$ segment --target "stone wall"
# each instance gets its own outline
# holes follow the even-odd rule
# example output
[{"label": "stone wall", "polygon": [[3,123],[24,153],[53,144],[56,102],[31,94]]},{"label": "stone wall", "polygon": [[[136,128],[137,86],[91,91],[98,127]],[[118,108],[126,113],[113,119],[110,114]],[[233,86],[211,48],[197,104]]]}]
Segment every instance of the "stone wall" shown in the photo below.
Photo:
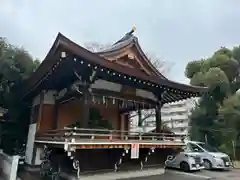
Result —
[{"label": "stone wall", "polygon": [[1,176],[6,180],[16,180],[18,167],[19,157],[20,156],[11,156],[6,154],[1,151],[3,150],[0,150],[0,160]]}]

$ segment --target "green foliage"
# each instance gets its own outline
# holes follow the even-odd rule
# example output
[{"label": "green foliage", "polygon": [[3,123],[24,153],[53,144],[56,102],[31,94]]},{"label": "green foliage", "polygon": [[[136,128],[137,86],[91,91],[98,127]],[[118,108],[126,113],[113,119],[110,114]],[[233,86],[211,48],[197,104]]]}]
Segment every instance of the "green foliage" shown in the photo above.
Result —
[{"label": "green foliage", "polygon": [[209,61],[209,66],[212,67],[217,67],[221,69],[226,75],[227,76],[229,81],[231,82],[238,74],[238,70],[239,62],[234,59],[230,57],[230,59],[227,55],[221,54],[215,54]]},{"label": "green foliage", "polygon": [[[240,76],[239,72],[240,64],[240,46],[232,48],[234,49],[232,50],[223,47],[218,50],[209,58],[190,62],[186,65],[185,75],[189,78],[192,85],[205,86],[209,88],[209,93],[201,98],[197,107],[192,112],[190,118],[192,127],[190,134],[193,140],[198,140],[205,141],[205,135],[207,135],[209,143],[219,147],[228,153],[231,149],[231,141],[236,138],[236,132],[240,130],[240,96],[236,94],[237,91],[240,87]],[[229,129],[233,129],[230,134]]]},{"label": "green foliage", "polygon": [[236,60],[240,63],[240,46],[236,46],[238,47],[234,47],[232,51],[233,58]]},{"label": "green foliage", "polygon": [[185,72],[185,76],[190,79],[192,79],[195,74],[197,73],[195,72],[201,72],[202,67],[203,65],[203,61],[201,60],[197,60],[199,61],[192,61],[187,64]]},{"label": "green foliage", "polygon": [[89,112],[90,116],[89,119],[90,119],[89,123],[89,127],[91,128],[100,129],[112,129],[111,125],[109,121],[110,120],[107,120],[103,119],[100,113],[100,110],[96,108],[90,108],[90,114]]},{"label": "green foliage", "polygon": [[3,137],[4,150],[11,154],[15,152],[11,151],[16,148],[13,146],[18,146],[24,142],[27,136],[28,128],[29,111],[30,111],[29,105],[22,102],[20,98],[21,94],[22,84],[24,80],[30,76],[39,64],[39,60],[35,61],[24,48],[20,48],[9,44],[5,38],[0,38],[0,106],[8,109],[8,120],[14,121],[11,123],[7,123],[1,126],[5,127],[4,128]]},{"label": "green foliage", "polygon": [[224,98],[225,97],[230,93],[230,86],[229,81],[225,73],[220,68],[216,67],[212,68],[210,68],[208,72],[205,75],[205,80],[204,78],[205,83],[204,84],[209,88],[210,94],[211,95],[212,95],[215,100],[218,100],[215,102],[221,102]]},{"label": "green foliage", "polygon": [[214,53],[214,56],[223,55],[227,56],[228,58],[232,58],[233,54],[231,50],[225,47],[222,47]]},{"label": "green foliage", "polygon": [[219,109],[219,114],[220,124],[226,127],[226,126],[230,129],[240,131],[240,95],[238,94],[236,94],[232,96],[225,100],[224,100],[223,104]]},{"label": "green foliage", "polygon": [[205,79],[203,78],[205,78],[205,74],[201,72],[199,72],[195,73],[192,77],[190,82],[192,85],[199,86],[205,86],[205,82],[204,84]]}]

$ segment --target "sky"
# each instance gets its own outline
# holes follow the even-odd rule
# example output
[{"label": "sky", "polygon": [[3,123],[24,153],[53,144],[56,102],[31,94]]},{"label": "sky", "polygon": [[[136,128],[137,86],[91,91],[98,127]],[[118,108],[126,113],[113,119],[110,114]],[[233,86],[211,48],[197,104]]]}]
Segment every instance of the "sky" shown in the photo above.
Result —
[{"label": "sky", "polygon": [[86,43],[95,42],[102,44],[107,44],[112,43],[118,40],[135,25],[137,28],[135,34],[138,38],[143,50],[152,54],[162,59],[171,66],[171,70],[167,75],[170,79],[188,84],[188,80],[184,76],[184,70],[186,65],[189,61],[211,56],[214,51],[223,46],[230,48],[240,44],[240,0],[120,0],[51,0],[0,0],[0,37],[6,37],[11,44],[24,47],[29,51],[32,56],[43,60],[55,39],[58,32],[60,32],[83,47]]}]

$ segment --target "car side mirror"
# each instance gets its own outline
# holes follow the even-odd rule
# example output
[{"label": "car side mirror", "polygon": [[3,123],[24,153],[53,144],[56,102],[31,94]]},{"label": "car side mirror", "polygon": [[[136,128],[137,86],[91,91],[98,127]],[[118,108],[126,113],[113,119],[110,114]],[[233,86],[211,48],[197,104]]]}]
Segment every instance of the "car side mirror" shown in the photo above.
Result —
[{"label": "car side mirror", "polygon": [[173,160],[174,158],[174,156],[170,155],[168,157],[167,155],[167,160]]}]

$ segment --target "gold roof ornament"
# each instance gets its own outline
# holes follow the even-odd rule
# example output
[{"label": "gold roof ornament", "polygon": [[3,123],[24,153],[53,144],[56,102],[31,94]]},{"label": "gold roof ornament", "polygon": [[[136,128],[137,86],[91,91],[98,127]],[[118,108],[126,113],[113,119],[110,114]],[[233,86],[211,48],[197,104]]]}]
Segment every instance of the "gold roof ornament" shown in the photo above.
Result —
[{"label": "gold roof ornament", "polygon": [[136,26],[134,24],[130,32],[129,32],[125,35],[131,35],[135,32],[136,28]]},{"label": "gold roof ornament", "polygon": [[126,36],[123,36],[120,40],[115,43],[114,44],[114,45],[124,41],[132,37],[133,37],[133,33],[135,32],[136,28],[135,24],[134,26],[133,24],[131,31],[128,32],[124,35]]},{"label": "gold roof ornament", "polygon": [[133,25],[132,30],[135,31],[136,31],[136,25]]}]

